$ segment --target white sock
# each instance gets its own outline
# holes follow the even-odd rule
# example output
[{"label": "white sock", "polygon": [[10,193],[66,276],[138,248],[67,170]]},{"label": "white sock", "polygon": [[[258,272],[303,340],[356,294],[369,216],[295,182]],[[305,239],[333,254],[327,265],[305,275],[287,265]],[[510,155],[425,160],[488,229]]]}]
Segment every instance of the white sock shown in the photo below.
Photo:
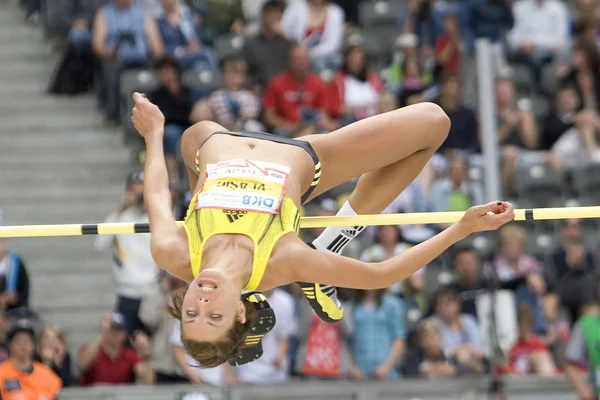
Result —
[{"label": "white sock", "polygon": [[[338,254],[342,253],[343,249],[350,243],[350,241],[360,234],[365,228],[364,226],[355,226],[351,227],[327,227],[320,236],[316,238],[312,243],[318,251],[327,251]],[[357,215],[348,202],[347,200],[335,216],[350,216]]]}]

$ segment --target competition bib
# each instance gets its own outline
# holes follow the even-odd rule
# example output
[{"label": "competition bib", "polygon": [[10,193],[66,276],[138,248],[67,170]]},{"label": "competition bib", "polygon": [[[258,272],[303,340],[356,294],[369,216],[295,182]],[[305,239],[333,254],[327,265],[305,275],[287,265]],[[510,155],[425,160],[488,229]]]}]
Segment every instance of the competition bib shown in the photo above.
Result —
[{"label": "competition bib", "polygon": [[208,164],[206,168],[206,178],[197,199],[196,209],[207,208],[212,208],[259,212],[273,214],[277,213],[284,194],[284,190],[290,170],[288,166],[265,162],[236,159],[214,164]]}]

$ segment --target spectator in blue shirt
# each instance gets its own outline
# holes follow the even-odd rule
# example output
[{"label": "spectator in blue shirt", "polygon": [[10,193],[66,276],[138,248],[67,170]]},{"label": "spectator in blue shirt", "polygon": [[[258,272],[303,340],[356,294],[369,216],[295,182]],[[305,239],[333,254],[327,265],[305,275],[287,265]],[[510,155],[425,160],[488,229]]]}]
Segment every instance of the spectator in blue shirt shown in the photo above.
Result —
[{"label": "spectator in blue shirt", "polygon": [[23,262],[21,258],[18,254],[8,251],[5,246],[5,241],[0,238],[0,307],[8,311],[18,308],[28,306],[29,294],[29,278]]},{"label": "spectator in blue shirt", "polygon": [[184,69],[195,67],[208,70],[215,70],[217,66],[216,56],[207,48],[203,48],[196,29],[193,15],[191,11],[187,6],[180,4],[180,0],[161,0],[162,7],[157,16],[158,27],[165,49],[165,53],[174,58],[178,61],[181,68]]},{"label": "spectator in blue shirt", "polygon": [[352,319],[355,325],[353,340],[353,352],[356,366],[366,377],[374,379],[391,379],[400,377],[396,368],[404,351],[405,343],[404,308],[401,300],[389,294],[385,294],[385,289],[363,291],[358,302],[352,309]]},{"label": "spectator in blue shirt", "polygon": [[460,313],[461,306],[460,299],[456,293],[449,289],[442,289],[436,296],[434,300],[435,317],[439,321],[442,340],[442,349],[447,357],[452,357],[464,368],[473,372],[483,372],[484,368],[484,353],[482,337],[476,320],[472,315]]},{"label": "spectator in blue shirt", "polygon": [[513,27],[514,21],[511,4],[513,0],[469,0],[461,9],[466,22],[465,37],[469,49],[474,49],[474,40],[480,38],[486,38],[498,48],[497,51],[501,51],[502,45],[502,35]]}]

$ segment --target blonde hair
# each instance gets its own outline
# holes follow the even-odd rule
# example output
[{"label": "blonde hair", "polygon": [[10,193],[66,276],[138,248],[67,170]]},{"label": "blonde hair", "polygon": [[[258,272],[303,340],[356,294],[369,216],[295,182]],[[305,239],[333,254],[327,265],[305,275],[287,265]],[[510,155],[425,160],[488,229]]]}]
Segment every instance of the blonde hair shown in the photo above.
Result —
[{"label": "blonde hair", "polygon": [[513,239],[518,240],[523,246],[526,242],[527,235],[525,229],[519,226],[515,225],[508,225],[501,228],[499,232],[499,244],[501,245],[507,241]]},{"label": "blonde hair", "polygon": [[417,329],[417,333],[419,338],[426,334],[441,334],[440,323],[434,318],[430,317],[425,319],[420,322]]}]

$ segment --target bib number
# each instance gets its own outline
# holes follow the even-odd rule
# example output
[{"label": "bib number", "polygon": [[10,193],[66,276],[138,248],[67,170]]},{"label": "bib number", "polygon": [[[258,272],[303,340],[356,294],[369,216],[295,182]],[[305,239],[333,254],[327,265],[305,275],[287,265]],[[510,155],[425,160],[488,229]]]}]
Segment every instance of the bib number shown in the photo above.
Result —
[{"label": "bib number", "polygon": [[290,171],[289,167],[271,163],[246,160],[231,160],[217,164],[208,164],[206,170],[206,179],[197,199],[196,209],[207,208],[215,208],[258,212],[272,214],[278,213],[286,183]]}]

